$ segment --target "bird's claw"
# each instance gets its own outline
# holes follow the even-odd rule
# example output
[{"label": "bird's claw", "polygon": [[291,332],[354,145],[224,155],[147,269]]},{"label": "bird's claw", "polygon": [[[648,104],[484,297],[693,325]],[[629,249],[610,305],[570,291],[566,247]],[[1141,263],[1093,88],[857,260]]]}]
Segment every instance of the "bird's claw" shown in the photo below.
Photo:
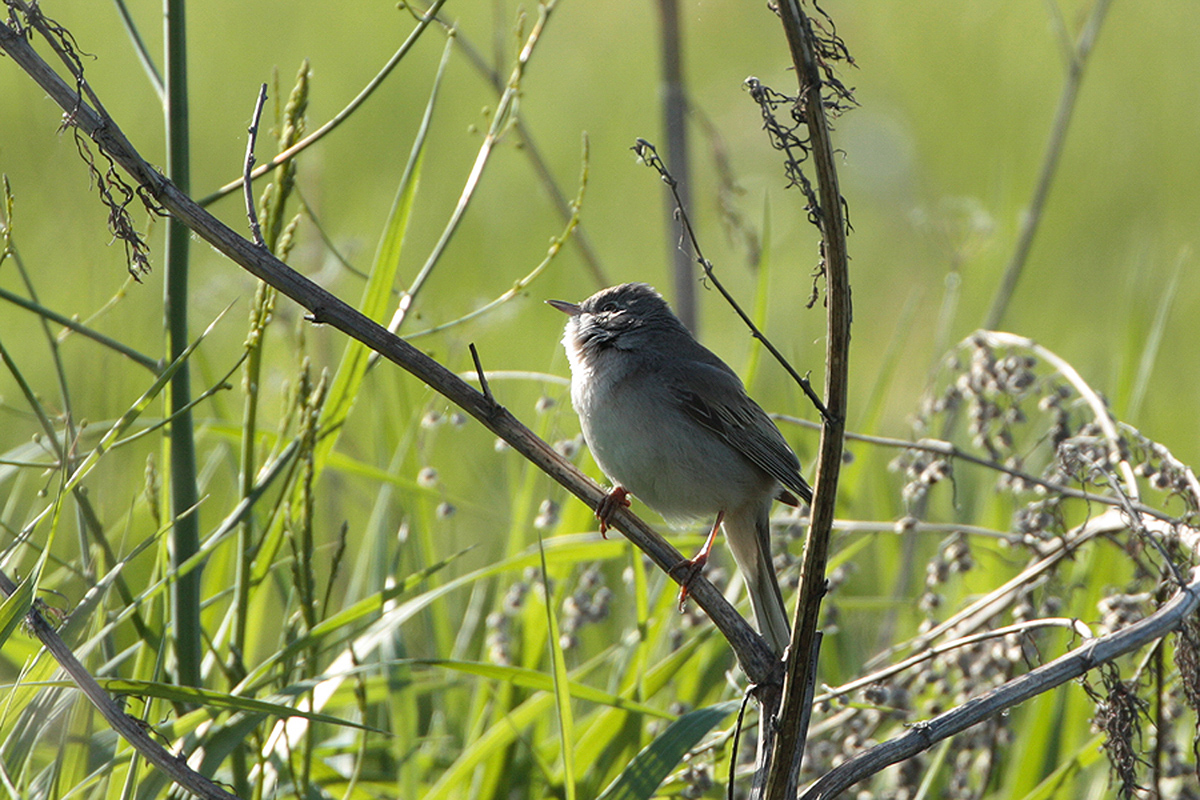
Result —
[{"label": "bird's claw", "polygon": [[607,538],[606,534],[609,527],[609,521],[612,515],[620,508],[627,508],[631,505],[628,491],[619,485],[604,495],[595,508],[595,515],[599,523],[599,530],[603,538]]},{"label": "bird's claw", "polygon": [[692,559],[685,559],[672,569],[672,573],[685,571],[686,575],[681,579],[678,601],[678,608],[680,613],[684,612],[689,594],[691,582],[702,573],[708,559],[708,552],[702,552]]}]

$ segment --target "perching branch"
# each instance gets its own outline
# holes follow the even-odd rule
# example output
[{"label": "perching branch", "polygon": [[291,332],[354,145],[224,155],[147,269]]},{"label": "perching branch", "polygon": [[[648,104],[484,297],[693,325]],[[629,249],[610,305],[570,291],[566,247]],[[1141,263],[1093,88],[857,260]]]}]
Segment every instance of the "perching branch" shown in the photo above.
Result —
[{"label": "perching branch", "polygon": [[[838,183],[824,97],[830,65],[819,61],[818,46],[810,21],[800,7],[799,0],[782,0],[778,8],[801,89],[798,104],[804,113],[812,159],[817,174],[819,207],[811,209],[820,230],[828,316],[825,385],[825,415],[815,476],[811,521],[805,541],[792,640],[787,654],[783,688],[776,710],[769,707],[770,693],[764,699],[762,714],[772,714],[779,724],[764,726],[763,731],[777,730],[766,760],[756,768],[754,789],[772,800],[795,796],[811,712],[820,635],[817,629],[820,605],[825,592],[825,575],[844,445],[848,387],[851,305],[844,206]],[[840,84],[833,83],[834,90],[842,91]]]},{"label": "perching branch", "polygon": [[[330,325],[374,349],[462,408],[566,489],[593,508],[604,495],[604,490],[513,416],[507,409],[494,403],[441,364],[398,337],[229,228],[178,189],[141,157],[113,119],[101,117],[35,52],[28,42],[8,25],[0,23],[0,48],[42,87],[61,108],[74,112],[68,122],[90,137],[164,208],[227,257],[308,310],[312,322]],[[757,683],[777,681],[778,665],[766,644],[712,583],[698,577],[689,584],[690,595],[710,617],[730,643],[749,679]],[[613,524],[668,573],[684,561],[683,555],[626,509],[613,516]]]}]

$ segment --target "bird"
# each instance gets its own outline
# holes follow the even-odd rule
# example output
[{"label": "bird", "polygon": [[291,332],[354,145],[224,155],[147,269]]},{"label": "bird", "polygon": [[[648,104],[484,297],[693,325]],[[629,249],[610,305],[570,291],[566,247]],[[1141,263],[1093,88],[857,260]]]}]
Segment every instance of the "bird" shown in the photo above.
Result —
[{"label": "bird", "polygon": [[[691,562],[694,577],[704,566],[718,530],[722,529],[746,584],[758,630],[777,655],[783,655],[790,640],[790,626],[771,557],[769,515],[774,499],[795,506],[812,501],[812,490],[801,474],[799,460],[773,421],[747,393],[737,374],[720,358],[696,340],[658,291],[646,283],[625,283],[601,290],[579,304],[558,300],[545,301],[568,316],[562,341],[570,363],[572,404],[580,420],[583,437],[597,464],[614,486],[596,508],[602,534],[617,506],[628,506],[630,493],[674,525],[716,517],[704,547]],[[687,579],[679,600],[686,600]]]}]

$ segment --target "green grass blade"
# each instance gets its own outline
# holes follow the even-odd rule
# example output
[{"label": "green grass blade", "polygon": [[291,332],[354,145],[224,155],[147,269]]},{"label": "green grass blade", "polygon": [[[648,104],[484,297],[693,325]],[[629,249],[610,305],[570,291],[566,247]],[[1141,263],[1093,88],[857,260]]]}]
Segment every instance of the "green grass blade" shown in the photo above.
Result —
[{"label": "green grass blade", "polygon": [[[408,577],[396,585],[380,591],[323,620],[304,635],[291,642],[283,649],[259,663],[245,682],[252,682],[263,678],[281,662],[295,657],[306,650],[320,643],[321,639],[332,634],[340,628],[375,617],[396,598],[406,593],[429,577],[469,551],[464,550]],[[394,624],[408,619],[408,614],[398,621],[393,620]],[[419,605],[414,608],[414,613],[425,606]]]},{"label": "green grass blade", "polygon": [[742,701],[729,701],[689,712],[672,723],[649,745],[641,751],[613,783],[608,786],[600,796],[600,800],[647,800],[655,794],[662,782],[678,764],[686,753],[693,747],[714,727],[740,707]]},{"label": "green grass blade", "polygon": [[140,33],[124,0],[114,0],[122,22],[132,45],[154,90],[162,101],[165,96],[165,87],[161,74]]},{"label": "green grass blade", "polygon": [[1153,323],[1147,335],[1143,333],[1145,344],[1141,354],[1129,404],[1124,416],[1131,421],[1136,422],[1149,385],[1155,362],[1159,351],[1169,315],[1178,291],[1183,265],[1181,260],[1176,267],[1158,305]]},{"label": "green grass blade", "polygon": [[[432,115],[453,40],[449,39],[420,124],[393,203],[359,306],[359,311],[373,320],[382,321],[389,305],[419,182]],[[347,344],[333,381],[322,414],[321,429],[331,432],[319,443],[314,454],[317,471],[321,470],[336,444],[342,423],[348,418],[368,368],[371,350],[352,338]]]},{"label": "green grass blade", "polygon": [[[469,743],[451,766],[446,769],[431,792],[422,800],[440,800],[462,796],[461,791],[470,786],[476,768],[495,757],[519,738],[524,730],[542,719],[552,706],[553,696],[548,692],[535,695],[507,713]],[[697,637],[649,670],[644,681],[646,696],[651,697],[669,685],[671,681],[688,662],[701,638]],[[575,756],[578,763],[590,762],[580,754],[603,750],[603,742],[593,749],[588,749],[587,736],[580,740]],[[627,711],[609,707],[601,715],[602,720],[608,715],[627,716]],[[547,554],[551,555],[554,551],[548,547]]]},{"label": "green grass blade", "polygon": [[0,286],[0,298],[36,314],[44,320],[48,320],[94,341],[122,355],[153,373],[157,373],[159,366],[158,361],[115,339],[93,329],[73,318],[56,312],[32,300],[26,299]]},{"label": "green grass blade", "polygon": [[0,606],[0,647],[4,644],[12,633],[20,624],[25,615],[31,607],[33,599],[33,584],[27,575],[16,588],[12,594],[8,596]]},{"label": "green grass blade", "polygon": [[1095,736],[1076,751],[1073,757],[1065,761],[1030,792],[1024,796],[1021,800],[1049,800],[1056,797],[1075,797],[1081,787],[1071,785],[1072,781],[1076,779],[1083,770],[1103,758],[1102,746],[1106,736],[1102,733]]},{"label": "green grass blade", "polygon": [[574,757],[575,731],[569,688],[569,683],[561,641],[560,629],[554,607],[555,601],[545,555],[544,540],[539,531],[538,542],[542,580],[543,597],[548,628],[548,648],[551,662],[555,703],[558,718],[563,777],[562,783],[566,800],[573,800],[576,796],[576,777]]},{"label": "green grass blade", "polygon": [[63,486],[63,492],[69,491],[79,484],[91,471],[103,455],[116,443],[118,438],[140,417],[214,328],[228,310],[228,306],[158,376],[152,384],[112,426],[78,466]]},{"label": "green grass blade", "polygon": [[[552,677],[542,672],[525,668],[484,663],[438,659],[414,659],[407,662],[416,665],[434,666],[498,681],[504,681],[520,687],[540,691],[553,691],[555,687]],[[574,681],[567,680],[567,685],[570,695],[578,699],[626,711],[639,713],[663,719],[674,719],[674,715],[635,701]]]},{"label": "green grass blade", "polygon": [[[598,714],[579,738],[576,750],[576,758],[579,763],[591,764],[589,779],[596,788],[614,781],[621,762],[614,758],[632,758],[642,742],[634,735],[641,723],[624,709],[609,707]],[[711,634],[699,631],[675,651],[649,668],[643,668],[636,680],[627,680],[627,689],[638,700],[654,697],[667,686],[676,687],[680,673],[696,663],[697,651],[705,642],[711,640]]]},{"label": "green grass blade", "polygon": [[547,693],[534,696],[505,715],[503,719],[466,746],[452,765],[444,771],[432,789],[424,796],[423,800],[440,800],[468,796],[472,776],[477,766],[514,742],[523,730],[543,717],[552,707],[553,695]]},{"label": "green grass blade", "polygon": [[[111,694],[120,696],[151,697],[191,706],[284,718],[300,717],[312,721],[386,734],[386,732],[371,726],[325,714],[307,711],[294,706],[206,689],[193,688],[170,683],[120,678],[96,678],[98,684]],[[73,689],[76,685],[70,681],[43,681],[39,682],[25,682],[25,686],[46,687]]]}]

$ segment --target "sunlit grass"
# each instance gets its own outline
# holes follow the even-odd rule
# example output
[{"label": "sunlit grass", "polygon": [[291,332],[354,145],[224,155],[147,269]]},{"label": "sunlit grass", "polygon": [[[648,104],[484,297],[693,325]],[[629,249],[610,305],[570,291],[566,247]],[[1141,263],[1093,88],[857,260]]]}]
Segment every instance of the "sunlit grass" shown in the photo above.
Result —
[{"label": "sunlit grass", "polygon": [[[166,797],[173,789],[105,724],[18,623],[35,600],[105,688],[165,746],[243,797],[440,798],[722,796],[731,771],[743,783],[753,758],[755,726],[747,723],[734,753],[735,705],[748,689],[727,645],[696,609],[676,610],[676,588],[620,536],[602,540],[586,507],[427,388],[385,363],[369,368],[369,351],[306,322],[266,290],[241,294],[220,320],[192,311],[194,333],[196,488],[200,554],[182,563],[173,558],[160,392],[178,364],[158,363],[122,312],[156,302],[151,292],[124,293],[95,321],[90,299],[61,304],[54,254],[17,248],[38,222],[6,202],[4,267],[20,265],[23,280],[3,295],[49,323],[38,337],[4,335],[6,435],[0,443],[0,526],[7,537],[4,568],[20,587],[0,608],[0,784],[10,797]],[[490,381],[495,398],[595,477],[563,384],[555,316],[537,316],[542,296],[591,293],[568,236],[595,217],[581,184],[613,180],[613,145],[585,148],[579,188],[565,219],[488,198],[486,179],[461,227],[442,227],[474,158],[496,159],[487,178],[504,181],[524,156],[512,117],[524,102],[536,117],[542,78],[557,65],[535,50],[529,80],[505,63],[516,84],[469,141],[448,129],[464,103],[453,40],[436,42],[442,57],[404,74],[426,112],[387,123],[404,146],[368,154],[369,175],[328,174],[324,163],[356,148],[352,132],[276,173],[260,208],[275,251],[327,276],[380,322],[392,315],[401,284],[415,297],[401,331],[455,370],[475,372],[466,343],[477,342],[485,370],[514,371]],[[1088,500],[1056,501],[986,465],[852,440],[839,498],[817,695],[925,648],[923,634],[1000,587],[1106,507]],[[975,387],[957,399],[1000,410],[981,424],[933,405],[959,382],[1004,373],[967,342],[940,359],[987,302],[960,294],[989,245],[950,243],[953,280],[884,275],[883,246],[863,228],[854,274],[862,309],[892,309],[856,319],[857,402],[850,425],[874,435],[912,414],[921,424],[905,433],[949,439],[978,458],[1039,475],[1056,468],[1055,437],[1084,438],[1090,410],[1044,363],[1008,365],[1031,383]],[[873,779],[874,796],[1069,798],[1107,794],[1109,775],[1092,723],[1098,704],[1082,685],[1070,685],[1043,695]],[[1078,629],[1060,626],[968,644],[818,705],[803,780],[1080,644]],[[1069,619],[1098,635],[1151,609],[1161,558],[1146,540],[1124,530],[1088,541],[953,636],[1046,617]],[[1094,339],[1084,358],[1112,368],[1118,415],[1159,414],[1154,381],[1168,363],[1192,370],[1176,312],[1195,300],[1181,262],[1117,325],[1073,298],[1015,295],[1012,319],[1054,317]],[[795,255],[791,197],[747,203],[764,244],[748,271],[726,266],[764,331],[819,331],[818,316],[800,318],[812,248]],[[1118,662],[1120,676],[1153,693],[1167,728],[1142,727],[1166,773],[1186,761],[1195,719],[1183,707],[1177,638]],[[375,214],[364,281],[347,273],[307,229],[314,217],[332,242],[346,225],[321,188],[380,178],[391,180],[392,212]],[[770,361],[713,314],[704,323],[768,408],[814,418]],[[170,594],[184,575],[200,575],[198,689],[182,688]],[[1184,506],[1155,481],[1177,469],[1134,430],[1126,429],[1145,504],[1178,516]],[[799,520],[777,509],[777,562],[790,608],[800,553]],[[1055,477],[1098,494],[1113,480],[1085,453]],[[300,92],[274,123],[283,149],[304,132]],[[722,550],[707,574],[747,611],[733,564]],[[537,47],[554,47],[560,16],[533,42],[534,13],[515,28]],[[819,381],[819,332],[794,346]],[[321,92],[330,64],[302,70],[303,92]],[[312,180],[305,218],[286,189],[293,180]],[[798,451],[812,458],[816,435],[784,424]],[[505,250],[512,237],[537,242],[526,264]],[[445,255],[424,261],[437,231],[447,231]],[[699,544],[696,530],[673,534],[684,552]],[[1176,428],[1162,424],[1152,437],[1175,447]],[[1021,348],[992,348],[997,361],[1028,356]],[[625,234],[633,204],[622,221],[594,223]],[[1168,774],[1163,783],[1171,791],[1191,775]],[[1079,367],[1093,386],[1113,378]],[[640,262],[619,274],[647,278]]]}]

